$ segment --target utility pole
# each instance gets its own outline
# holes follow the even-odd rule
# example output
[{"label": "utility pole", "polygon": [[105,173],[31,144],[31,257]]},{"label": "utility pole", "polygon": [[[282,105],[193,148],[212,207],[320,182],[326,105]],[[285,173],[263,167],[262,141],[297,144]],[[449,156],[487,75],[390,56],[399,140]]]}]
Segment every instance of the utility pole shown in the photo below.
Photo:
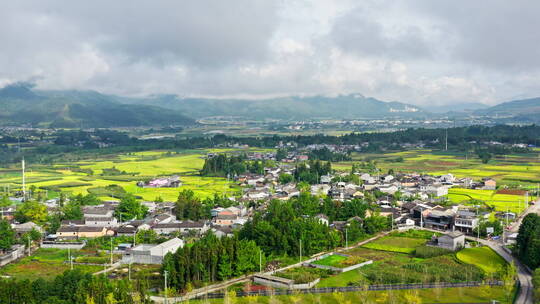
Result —
[{"label": "utility pole", "polygon": [[27,200],[26,199],[26,188],[25,171],[25,161],[23,157],[22,162],[22,183],[23,201]]},{"label": "utility pole", "polygon": [[131,255],[130,260],[130,261],[128,265],[128,280],[131,281],[131,270],[133,258]]},{"label": "utility pole", "polygon": [[480,220],[478,216],[479,210],[478,211],[479,205],[477,205],[476,211],[477,211],[476,213],[478,221],[477,226],[477,239],[481,238],[480,237]]},{"label": "utility pole", "polygon": [[260,248],[259,253],[259,272],[262,272],[262,251]]},{"label": "utility pole", "polygon": [[110,242],[111,240],[110,251],[110,264],[112,268],[113,262],[113,240],[111,236]]},{"label": "utility pole", "polygon": [[164,272],[164,292],[165,298],[164,303],[167,304],[168,304],[167,291],[167,280],[168,272],[166,269]]},{"label": "utility pole", "polygon": [[302,262],[302,239],[300,239],[299,242],[299,248],[300,258],[300,262]]},{"label": "utility pole", "polygon": [[136,243],[136,230],[133,235],[133,247],[135,247]]},{"label": "utility pole", "polygon": [[345,228],[346,243],[346,246],[344,247],[348,248],[348,230],[349,229]]},{"label": "utility pole", "polygon": [[423,210],[421,206],[420,211],[421,209],[420,214],[420,227],[423,228]]},{"label": "utility pole", "polygon": [[68,245],[68,261],[71,261],[71,257],[70,248]]},{"label": "utility pole", "polygon": [[449,150],[448,149],[448,129],[446,129],[445,134],[446,135],[445,140],[445,151]]}]

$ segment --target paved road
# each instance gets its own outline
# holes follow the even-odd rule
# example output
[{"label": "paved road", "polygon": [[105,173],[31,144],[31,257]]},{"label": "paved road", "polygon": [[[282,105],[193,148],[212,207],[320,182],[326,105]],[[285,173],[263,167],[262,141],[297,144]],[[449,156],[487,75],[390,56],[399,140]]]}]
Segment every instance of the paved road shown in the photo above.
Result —
[{"label": "paved road", "polygon": [[[476,241],[486,246],[488,246],[496,252],[502,257],[509,263],[514,263],[517,269],[517,275],[520,286],[519,294],[514,304],[526,304],[533,303],[533,291],[532,276],[528,268],[524,265],[516,258],[504,249],[503,245],[499,242],[492,241],[488,241],[483,239],[479,239],[475,237],[466,236],[467,239],[471,240]],[[437,232],[441,232],[443,231],[424,228],[421,229]]]},{"label": "paved road", "polygon": [[[233,279],[223,282],[207,286],[207,287],[194,290],[193,291],[182,296],[168,299],[168,303],[175,303],[185,301],[213,292],[224,289],[234,284],[239,283],[245,282],[252,279],[253,275],[249,275],[239,278]],[[371,238],[362,241],[346,248],[340,248],[333,251],[319,253],[312,256],[308,260],[304,260],[298,263],[287,266],[270,272],[266,272],[265,274],[271,274],[277,272],[283,271],[287,269],[300,266],[304,263],[308,263],[314,261],[320,256],[327,253],[332,252],[336,252],[345,251],[357,247],[361,246],[376,239],[388,234],[390,232],[382,232]],[[165,303],[165,297],[153,296],[150,299],[156,303]]]},{"label": "paved road", "polygon": [[540,199],[533,204],[529,205],[529,206],[516,220],[513,224],[511,224],[509,229],[507,230],[511,233],[519,232],[518,231],[520,226],[523,219],[527,214],[532,213],[540,214]]},{"label": "paved road", "polygon": [[488,246],[495,251],[509,263],[514,263],[516,266],[518,279],[520,283],[520,289],[518,297],[514,303],[519,304],[524,304],[533,303],[533,291],[532,276],[528,269],[517,259],[513,257],[510,253],[506,251],[500,243],[496,242],[477,239],[477,241],[483,244]]}]

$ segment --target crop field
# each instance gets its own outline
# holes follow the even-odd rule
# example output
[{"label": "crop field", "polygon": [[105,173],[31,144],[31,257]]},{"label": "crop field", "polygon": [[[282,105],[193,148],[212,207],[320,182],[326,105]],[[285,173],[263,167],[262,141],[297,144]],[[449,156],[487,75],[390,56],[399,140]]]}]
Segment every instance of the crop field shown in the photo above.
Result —
[{"label": "crop field", "polygon": [[[16,262],[0,268],[0,274],[3,275],[19,279],[34,279],[38,278],[51,279],[65,271],[70,269],[70,264],[64,262],[68,260],[68,254],[67,250],[46,248],[39,249],[29,257],[26,257]],[[80,269],[85,272],[96,272],[104,268],[100,266],[80,265],[74,265],[74,269]],[[72,251],[73,256],[81,258],[88,254],[78,251]]]},{"label": "crop field", "polygon": [[[192,189],[198,197],[204,198],[211,196],[215,193],[233,193],[239,189],[224,178],[198,176],[198,171],[203,167],[205,153],[215,150],[190,150],[180,153],[173,153],[161,151],[150,151],[125,154],[116,156],[63,164],[57,164],[50,166],[27,164],[27,187],[33,186],[48,191],[51,196],[60,191],[75,194],[88,194],[91,190],[103,199],[110,199],[112,194],[103,190],[106,186],[115,185],[124,188],[126,192],[132,193],[146,200],[153,200],[158,197],[170,201],[176,200],[179,191],[186,189]],[[178,188],[141,188],[136,186],[137,181],[149,179],[160,176],[169,176],[172,175],[179,175],[183,185]],[[0,169],[0,188],[21,189],[22,180],[20,170],[16,168]],[[105,175],[111,167],[123,173],[116,175]],[[222,149],[215,152],[221,152],[232,151]]]},{"label": "crop field", "polygon": [[467,248],[462,250],[456,254],[457,258],[461,261],[465,263],[475,265],[483,270],[487,273],[494,273],[504,268],[506,264],[505,260],[492,250],[488,247],[484,246],[484,247]]},{"label": "crop field", "polygon": [[387,236],[361,246],[365,248],[386,251],[404,253],[412,253],[418,246],[422,245],[427,241],[424,239],[404,237],[399,237]]},{"label": "crop field", "polygon": [[401,152],[376,154],[356,153],[352,154],[353,161],[343,162],[332,164],[335,169],[346,171],[350,170],[353,163],[370,160],[377,162],[377,166],[381,169],[383,173],[393,168],[396,172],[414,172],[434,174],[442,174],[451,173],[458,177],[470,177],[477,180],[486,177],[494,178],[498,183],[514,187],[524,186],[534,189],[540,181],[540,159],[538,151],[527,154],[508,155],[503,157],[498,157],[491,160],[487,164],[483,164],[474,154],[436,152],[425,149],[414,150]]},{"label": "crop field", "polygon": [[344,252],[345,254],[365,260],[373,260],[372,264],[343,273],[336,274],[322,279],[316,287],[333,287],[372,284],[388,284],[434,282],[450,282],[481,281],[489,278],[498,278],[500,274],[499,270],[503,269],[506,264],[502,258],[488,248],[479,248],[465,249],[457,253],[444,250],[433,250],[427,254],[417,253],[415,249],[428,248],[422,245],[427,241],[417,234],[417,238],[390,236],[384,237],[362,246]]},{"label": "crop field", "polygon": [[[496,211],[507,211],[518,213],[522,212],[527,206],[525,203],[525,197],[520,195],[503,194],[499,194],[494,190],[481,190],[457,188],[451,188],[449,191],[448,198],[451,202],[458,203],[467,204],[472,200],[478,200],[489,206],[493,206]],[[536,199],[536,197],[530,196],[529,201]]]},{"label": "crop field", "polygon": [[343,256],[334,254],[326,257],[317,261],[313,262],[315,264],[327,266],[336,267],[342,267],[344,266],[340,263],[343,261],[347,260],[347,258]]},{"label": "crop field", "polygon": [[262,297],[264,296],[230,298],[226,301],[222,299],[202,300],[190,301],[190,303],[236,303],[240,304],[255,303],[271,304],[320,303],[338,304],[347,303],[363,303],[367,304],[378,303],[487,303],[495,299],[498,303],[509,304],[508,298],[502,287],[468,287],[464,288],[453,288],[431,289],[407,290],[373,291],[319,294],[301,294],[285,296]]}]

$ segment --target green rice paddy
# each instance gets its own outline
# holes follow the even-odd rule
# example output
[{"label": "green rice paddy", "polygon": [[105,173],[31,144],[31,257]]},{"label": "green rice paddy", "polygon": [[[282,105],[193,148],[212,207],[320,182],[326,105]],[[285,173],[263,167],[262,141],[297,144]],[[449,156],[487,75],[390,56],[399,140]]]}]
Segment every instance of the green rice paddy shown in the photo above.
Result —
[{"label": "green rice paddy", "polygon": [[465,263],[474,265],[482,269],[487,273],[494,273],[501,270],[505,267],[506,263],[504,259],[488,247],[484,246],[484,247],[467,248],[460,251],[456,253],[456,257],[461,261]]},{"label": "green rice paddy", "polygon": [[[193,150],[183,154],[173,154],[162,151],[149,151],[120,155],[113,158],[89,160],[73,163],[47,166],[28,164],[26,177],[27,187],[33,186],[51,191],[60,191],[75,194],[88,194],[88,189],[113,185],[121,186],[128,192],[141,197],[146,200],[153,200],[158,197],[171,201],[176,200],[179,191],[186,189],[193,190],[197,196],[203,198],[211,196],[217,193],[231,193],[239,190],[224,178],[204,177],[198,175],[198,171],[202,168],[207,150]],[[169,176],[172,175],[179,175],[183,185],[178,188],[141,188],[136,186],[136,181],[162,176]],[[21,188],[22,181],[21,174],[18,168],[0,169],[0,187],[15,190]],[[103,176],[103,170],[114,167],[120,171],[126,171],[125,175]],[[81,171],[91,172],[91,175]],[[100,197],[106,199],[111,197]]]}]

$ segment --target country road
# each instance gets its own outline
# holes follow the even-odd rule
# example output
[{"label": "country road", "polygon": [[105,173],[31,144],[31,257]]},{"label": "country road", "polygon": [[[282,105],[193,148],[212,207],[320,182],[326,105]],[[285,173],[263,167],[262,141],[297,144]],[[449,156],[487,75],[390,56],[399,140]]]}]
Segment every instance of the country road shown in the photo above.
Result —
[{"label": "country road", "polygon": [[[226,288],[234,284],[245,282],[252,279],[253,275],[245,276],[218,283],[194,290],[182,296],[170,298],[168,299],[168,303],[175,303],[185,301],[216,291]],[[359,242],[353,245],[346,248],[340,248],[333,251],[332,252],[336,252],[345,251],[365,244],[386,235],[390,232],[382,232],[368,239]],[[295,264],[289,265],[284,267],[267,273],[267,274],[277,272],[283,271],[287,269],[300,266],[304,263],[313,261],[321,255],[331,252],[329,252],[322,252],[311,256],[310,259],[304,260]],[[166,303],[164,297],[158,296],[151,296],[151,300],[157,303]]]},{"label": "country road", "polygon": [[[502,244],[498,242],[481,239],[475,238],[477,237],[466,236],[467,239],[478,242],[486,246],[488,246],[498,254],[509,263],[514,263],[517,269],[517,275],[520,286],[519,294],[514,303],[517,304],[533,304],[533,292],[532,275],[526,266],[521,263],[518,259],[513,256],[503,248]],[[421,229],[437,232],[441,232],[443,231],[424,228]]]}]

